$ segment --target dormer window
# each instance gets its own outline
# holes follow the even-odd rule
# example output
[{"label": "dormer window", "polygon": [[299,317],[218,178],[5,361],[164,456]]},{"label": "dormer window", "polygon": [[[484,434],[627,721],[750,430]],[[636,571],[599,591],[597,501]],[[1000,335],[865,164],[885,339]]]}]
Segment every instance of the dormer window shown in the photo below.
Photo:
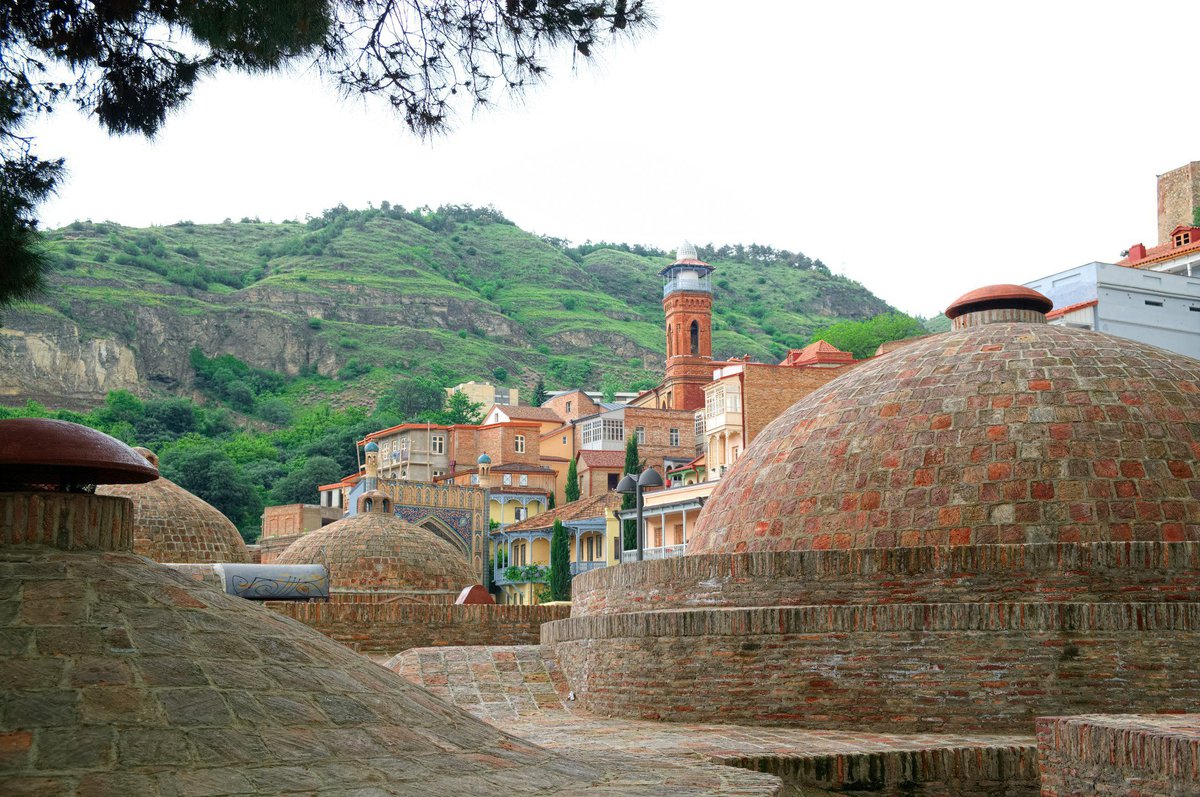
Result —
[{"label": "dormer window", "polygon": [[1176,248],[1191,244],[1191,231],[1176,234],[1174,237],[1174,245]]}]

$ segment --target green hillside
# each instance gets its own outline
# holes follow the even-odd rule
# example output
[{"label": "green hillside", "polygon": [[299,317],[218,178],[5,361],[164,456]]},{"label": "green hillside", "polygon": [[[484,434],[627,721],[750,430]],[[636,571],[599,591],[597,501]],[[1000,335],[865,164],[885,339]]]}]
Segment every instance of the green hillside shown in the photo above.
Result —
[{"label": "green hillside", "polygon": [[[288,398],[367,402],[399,376],[428,375],[445,384],[506,374],[505,384],[527,388],[543,377],[548,389],[584,384],[621,389],[644,387],[659,379],[664,342],[659,271],[671,255],[642,247],[588,245],[574,248],[524,232],[494,210],[452,207],[412,212],[386,205],[358,212],[339,207],[307,222],[193,224],[137,229],[110,223],[77,222],[46,234],[56,265],[46,297],[6,315],[5,328],[51,337],[109,340],[132,351],[138,385],[118,385],[145,396],[193,393],[196,380],[185,355],[194,346],[210,357],[227,354],[253,367],[286,375]],[[742,246],[700,249],[714,266],[714,354],[777,361],[789,348],[805,345],[815,330],[839,319],[865,319],[891,309],[858,283],[834,275],[802,254]],[[106,391],[99,385],[90,399],[85,387],[58,386],[65,403],[80,409],[99,403]],[[51,404],[56,387],[25,391]]]},{"label": "green hillside", "polygon": [[[668,253],[641,246],[587,244],[576,247],[523,232],[492,210],[453,208],[413,212],[389,207],[366,211],[334,210],[306,223],[265,224],[254,221],[133,229],[110,223],[78,222],[46,234],[56,267],[41,301],[5,312],[0,336],[0,417],[47,416],[83,423],[158,452],[163,473],[219,508],[252,540],[264,505],[316,500],[312,489],[358,468],[354,441],[375,429],[418,418],[449,423],[469,420],[440,406],[443,387],[474,378],[522,387],[527,401],[539,379],[550,389],[578,385],[616,391],[650,386],[661,377],[664,341],[659,270],[673,259]],[[844,345],[873,350],[880,335],[913,335],[916,320],[878,315],[891,309],[859,284],[830,274],[818,259],[759,246],[701,246],[698,254],[713,264],[715,354],[773,361],[817,332]]]}]

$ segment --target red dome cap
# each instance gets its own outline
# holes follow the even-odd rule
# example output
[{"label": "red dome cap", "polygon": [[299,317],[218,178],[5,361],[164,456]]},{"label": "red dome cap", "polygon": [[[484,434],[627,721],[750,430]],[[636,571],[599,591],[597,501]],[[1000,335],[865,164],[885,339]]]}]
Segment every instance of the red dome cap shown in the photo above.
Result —
[{"label": "red dome cap", "polygon": [[60,420],[32,418],[0,420],[0,489],[20,489],[24,487],[54,488],[63,489],[83,485],[137,483],[149,482],[158,478],[157,469],[123,442],[88,427]]},{"label": "red dome cap", "polygon": [[1022,309],[1045,313],[1053,309],[1053,303],[1049,298],[1038,292],[1024,286],[1012,284],[999,284],[978,288],[963,295],[956,300],[946,309],[945,314],[950,320],[970,312],[997,309]]}]

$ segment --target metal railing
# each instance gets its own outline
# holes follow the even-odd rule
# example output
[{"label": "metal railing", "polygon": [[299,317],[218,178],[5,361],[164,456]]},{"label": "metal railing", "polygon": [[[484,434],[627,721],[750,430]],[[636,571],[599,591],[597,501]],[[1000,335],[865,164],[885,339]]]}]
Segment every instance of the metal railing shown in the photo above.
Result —
[{"label": "metal railing", "polygon": [[[670,558],[681,556],[685,554],[686,548],[686,544],[680,544],[667,546],[643,549],[644,559],[646,560]],[[636,550],[622,551],[622,563],[633,562],[637,561]]]},{"label": "metal railing", "polygon": [[585,561],[581,562],[574,562],[570,563],[571,576],[573,576],[593,570],[602,568],[606,566],[608,562],[602,561]]}]

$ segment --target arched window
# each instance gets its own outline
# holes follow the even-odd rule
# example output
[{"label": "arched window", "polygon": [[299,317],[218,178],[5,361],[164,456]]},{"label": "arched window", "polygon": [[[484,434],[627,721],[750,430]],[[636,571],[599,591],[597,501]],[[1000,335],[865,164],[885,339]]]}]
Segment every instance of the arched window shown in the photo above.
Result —
[{"label": "arched window", "polygon": [[698,321],[693,320],[690,326],[690,347],[692,355],[699,355],[699,342],[700,334]]},{"label": "arched window", "polygon": [[667,332],[667,353],[668,357],[673,355],[673,327],[669,324]]}]

